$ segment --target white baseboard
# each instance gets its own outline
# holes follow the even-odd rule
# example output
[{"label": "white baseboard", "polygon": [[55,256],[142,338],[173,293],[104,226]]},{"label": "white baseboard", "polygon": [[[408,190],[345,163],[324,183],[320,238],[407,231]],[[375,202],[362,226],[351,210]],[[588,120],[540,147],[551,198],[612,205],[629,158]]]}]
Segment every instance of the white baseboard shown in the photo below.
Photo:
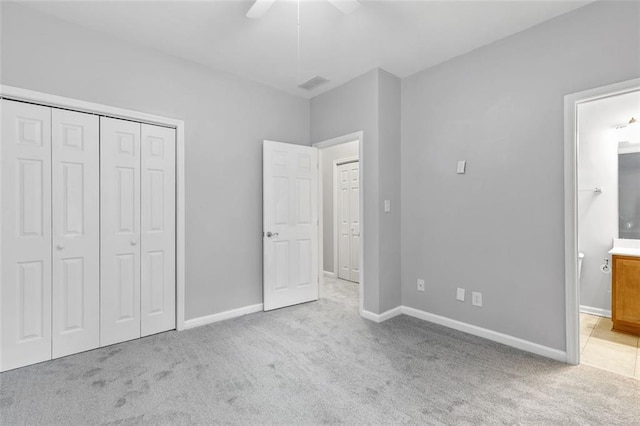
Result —
[{"label": "white baseboard", "polygon": [[403,314],[441,325],[506,345],[552,359],[563,362],[567,361],[566,352],[545,346],[495,331],[430,313],[405,306],[401,309]]},{"label": "white baseboard", "polygon": [[372,312],[364,310],[362,311],[361,316],[364,318],[377,323],[380,323],[392,318],[398,316],[402,314],[402,305],[392,309],[384,312],[381,314],[376,314]]},{"label": "white baseboard", "polygon": [[323,271],[323,275],[327,277],[334,278],[336,277],[336,274],[333,272],[327,271]]},{"label": "white baseboard", "polygon": [[563,362],[567,362],[567,355],[565,351],[552,348],[535,343],[509,335],[484,328],[430,313],[406,306],[399,306],[380,314],[376,314],[369,311],[363,310],[361,316],[366,319],[379,323],[399,315],[403,314],[470,334],[545,357]]},{"label": "white baseboard", "polygon": [[184,325],[184,329],[189,329],[229,319],[234,318],[253,313],[263,311],[263,304],[260,303],[226,311],[201,317],[185,320]]},{"label": "white baseboard", "polygon": [[611,310],[604,309],[598,308],[582,305],[580,305],[580,312],[583,313],[599,316],[609,318],[611,318]]}]

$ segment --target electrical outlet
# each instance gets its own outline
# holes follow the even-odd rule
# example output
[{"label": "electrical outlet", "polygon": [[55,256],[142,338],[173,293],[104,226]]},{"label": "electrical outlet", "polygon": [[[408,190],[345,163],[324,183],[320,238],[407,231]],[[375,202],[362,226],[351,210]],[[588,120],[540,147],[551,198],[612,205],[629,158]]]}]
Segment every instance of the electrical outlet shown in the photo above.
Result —
[{"label": "electrical outlet", "polygon": [[456,299],[459,301],[464,302],[465,298],[465,289],[461,288],[457,288]]},{"label": "electrical outlet", "polygon": [[482,293],[478,292],[472,292],[472,304],[473,306],[482,307]]},{"label": "electrical outlet", "polygon": [[417,279],[417,290],[420,291],[425,291],[425,281],[422,279]]}]

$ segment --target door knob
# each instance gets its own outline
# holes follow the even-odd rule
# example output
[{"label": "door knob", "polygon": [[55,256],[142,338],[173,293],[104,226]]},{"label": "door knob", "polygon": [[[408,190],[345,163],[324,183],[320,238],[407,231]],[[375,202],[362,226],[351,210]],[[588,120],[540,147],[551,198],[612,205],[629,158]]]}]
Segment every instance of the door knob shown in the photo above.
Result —
[{"label": "door knob", "polygon": [[59,244],[55,247],[59,250],[62,250],[66,247],[62,244]]},{"label": "door knob", "polygon": [[130,242],[132,246],[133,246],[137,245],[137,241],[135,240],[133,240]]},{"label": "door knob", "polygon": [[269,238],[273,238],[278,236],[280,234],[278,233],[273,233],[269,231],[269,232],[266,233],[266,236]]}]

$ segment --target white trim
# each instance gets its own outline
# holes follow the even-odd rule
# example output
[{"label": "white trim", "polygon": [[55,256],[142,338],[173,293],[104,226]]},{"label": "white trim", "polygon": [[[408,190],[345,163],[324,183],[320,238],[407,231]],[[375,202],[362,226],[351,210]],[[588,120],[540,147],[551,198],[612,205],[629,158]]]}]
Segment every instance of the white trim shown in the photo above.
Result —
[{"label": "white trim", "polygon": [[[360,189],[359,193],[360,215],[360,225],[361,229],[360,242],[360,261],[359,284],[359,312],[362,317],[364,310],[365,281],[364,272],[365,266],[364,245],[366,237],[365,231],[364,208],[364,178],[364,148],[363,131],[358,131],[353,133],[312,144],[313,146],[320,149],[339,144],[358,140],[359,154],[358,152],[359,164],[359,173]],[[320,215],[320,224],[323,220],[322,203],[322,197],[320,197],[319,211]],[[323,248],[323,238],[319,238],[321,253]]]},{"label": "white trim", "polygon": [[363,318],[377,323],[381,323],[402,314],[453,329],[489,340],[548,358],[563,362],[567,362],[567,356],[566,352],[535,343],[509,335],[459,321],[406,306],[399,306],[380,314],[376,314],[365,310],[360,314]]},{"label": "white trim", "polygon": [[578,105],[584,103],[635,91],[640,89],[640,78],[575,93],[564,96],[564,195],[565,259],[565,305],[566,353],[567,363],[576,365],[580,363],[579,338],[579,299],[578,276],[578,227],[577,216],[578,212],[577,199],[577,167],[578,153],[577,128],[578,124],[577,117]]},{"label": "white trim", "polygon": [[56,108],[68,109],[88,113],[174,128],[176,129],[176,329],[181,330],[185,328],[185,284],[186,280],[185,263],[185,126],[184,121],[111,106],[84,101],[0,84],[0,98],[10,99],[38,104]]},{"label": "white trim", "polygon": [[251,305],[214,314],[186,320],[184,324],[184,329],[189,329],[226,320],[246,315],[263,311],[263,303]]},{"label": "white trim", "polygon": [[[355,162],[359,162],[359,158],[355,156],[334,160],[332,165],[333,189],[333,241],[333,259],[334,273],[336,277],[339,277],[338,252],[338,242],[339,238],[338,225],[338,209],[337,205],[338,201],[338,182],[337,169],[339,165],[351,163]],[[360,186],[361,182],[359,182]]]},{"label": "white trim", "polygon": [[611,318],[611,310],[587,306],[585,305],[580,305],[580,313],[582,313],[599,316],[602,317]]},{"label": "white trim", "polygon": [[313,143],[312,146],[321,149],[330,147],[336,145],[356,141],[362,142],[363,131],[358,131],[356,132],[326,140],[319,142]]},{"label": "white trim", "polygon": [[389,319],[393,318],[402,314],[404,306],[399,306],[394,308],[393,308],[380,314],[376,314],[367,310],[363,310],[361,314],[362,318],[378,323],[381,323]]},{"label": "white trim", "polygon": [[545,346],[498,332],[445,317],[423,311],[402,305],[401,309],[403,314],[426,321],[437,324],[476,336],[522,350],[559,361],[566,362],[567,358],[566,352]]},{"label": "white trim", "polygon": [[323,271],[323,275],[326,277],[332,278],[336,278],[336,274],[333,272],[327,271]]}]

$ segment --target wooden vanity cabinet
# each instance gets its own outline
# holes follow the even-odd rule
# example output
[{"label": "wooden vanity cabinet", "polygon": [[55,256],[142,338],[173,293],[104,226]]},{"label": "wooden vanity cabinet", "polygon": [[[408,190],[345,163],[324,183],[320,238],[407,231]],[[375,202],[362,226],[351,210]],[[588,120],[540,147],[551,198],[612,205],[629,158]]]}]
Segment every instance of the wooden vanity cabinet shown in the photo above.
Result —
[{"label": "wooden vanity cabinet", "polygon": [[612,314],[613,330],[624,332],[636,335],[640,335],[640,258],[636,257],[617,255],[613,255],[612,298]]}]

